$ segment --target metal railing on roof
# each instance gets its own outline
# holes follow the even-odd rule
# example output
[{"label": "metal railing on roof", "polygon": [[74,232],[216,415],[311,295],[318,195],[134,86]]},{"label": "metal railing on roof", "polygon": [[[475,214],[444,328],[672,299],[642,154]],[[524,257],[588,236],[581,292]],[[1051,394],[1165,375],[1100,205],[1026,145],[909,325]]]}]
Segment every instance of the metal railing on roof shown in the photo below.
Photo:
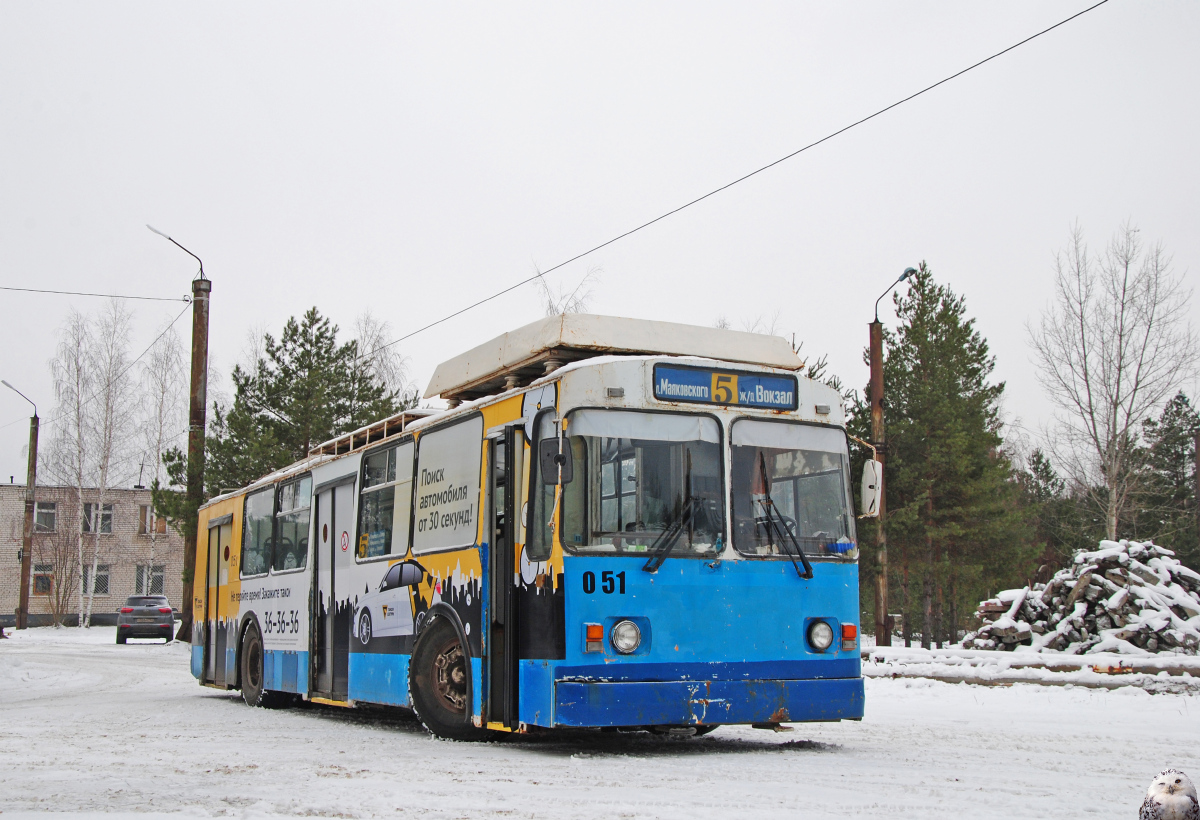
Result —
[{"label": "metal railing on roof", "polygon": [[341,455],[355,451],[403,432],[411,422],[431,415],[437,411],[422,409],[408,409],[387,418],[334,438],[313,448],[309,455]]}]

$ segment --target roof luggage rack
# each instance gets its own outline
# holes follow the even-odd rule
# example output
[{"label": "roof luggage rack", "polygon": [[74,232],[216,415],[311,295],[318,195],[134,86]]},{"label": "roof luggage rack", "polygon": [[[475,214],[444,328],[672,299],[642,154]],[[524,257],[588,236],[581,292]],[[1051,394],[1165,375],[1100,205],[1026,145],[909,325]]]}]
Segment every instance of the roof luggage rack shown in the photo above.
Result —
[{"label": "roof luggage rack", "polygon": [[351,452],[401,432],[412,422],[440,411],[425,409],[408,409],[387,418],[342,435],[321,444],[311,450],[310,455],[338,455]]}]

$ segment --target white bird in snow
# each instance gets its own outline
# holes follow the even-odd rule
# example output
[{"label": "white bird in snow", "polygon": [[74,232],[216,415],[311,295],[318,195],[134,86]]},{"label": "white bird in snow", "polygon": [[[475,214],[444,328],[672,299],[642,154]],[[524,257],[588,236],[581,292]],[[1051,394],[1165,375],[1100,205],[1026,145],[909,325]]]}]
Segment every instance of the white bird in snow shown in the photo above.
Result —
[{"label": "white bird in snow", "polygon": [[1200,804],[1198,800],[1196,788],[1186,774],[1176,769],[1168,769],[1161,772],[1152,782],[1139,812],[1139,820],[1200,820]]}]

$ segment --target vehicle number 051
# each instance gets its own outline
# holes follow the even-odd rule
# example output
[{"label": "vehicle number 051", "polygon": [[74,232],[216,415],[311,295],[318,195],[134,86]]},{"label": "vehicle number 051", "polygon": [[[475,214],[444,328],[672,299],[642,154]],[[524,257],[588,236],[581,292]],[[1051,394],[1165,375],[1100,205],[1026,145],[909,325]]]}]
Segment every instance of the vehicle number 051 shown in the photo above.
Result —
[{"label": "vehicle number 051", "polygon": [[[606,594],[626,594],[626,571],[617,572],[609,571],[601,571],[600,576],[601,591]],[[587,595],[596,592],[596,574],[591,571],[585,571],[582,576],[583,590]]]}]

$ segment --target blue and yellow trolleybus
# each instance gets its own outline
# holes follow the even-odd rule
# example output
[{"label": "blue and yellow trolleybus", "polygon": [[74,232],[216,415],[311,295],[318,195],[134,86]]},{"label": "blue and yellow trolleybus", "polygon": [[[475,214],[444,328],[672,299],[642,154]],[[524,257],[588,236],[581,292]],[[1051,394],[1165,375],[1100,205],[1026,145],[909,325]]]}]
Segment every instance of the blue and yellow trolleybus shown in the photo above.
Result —
[{"label": "blue and yellow trolleybus", "polygon": [[305,460],[207,503],[200,512],[191,670],[203,685],[239,690],[251,706],[306,700],[344,705],[386,704],[412,708],[433,734],[460,739],[546,727],[618,727],[701,734],[719,725],[860,719],[865,705],[858,647],[857,547],[843,406],[837,391],[799,375],[802,363],[782,338],[685,325],[569,314],[522,327],[438,366],[426,395],[448,400],[446,412],[409,411],[326,443]]}]

